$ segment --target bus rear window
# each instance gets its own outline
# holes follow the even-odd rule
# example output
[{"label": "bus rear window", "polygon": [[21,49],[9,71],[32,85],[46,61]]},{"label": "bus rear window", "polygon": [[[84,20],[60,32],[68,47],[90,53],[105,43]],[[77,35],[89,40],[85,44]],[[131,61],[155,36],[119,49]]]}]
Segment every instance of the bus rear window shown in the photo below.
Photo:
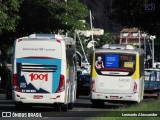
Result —
[{"label": "bus rear window", "polygon": [[95,66],[96,70],[102,70],[117,71],[127,71],[134,70],[135,68],[136,55],[132,54],[111,54],[105,53],[101,54],[103,53],[99,53],[95,55]]}]

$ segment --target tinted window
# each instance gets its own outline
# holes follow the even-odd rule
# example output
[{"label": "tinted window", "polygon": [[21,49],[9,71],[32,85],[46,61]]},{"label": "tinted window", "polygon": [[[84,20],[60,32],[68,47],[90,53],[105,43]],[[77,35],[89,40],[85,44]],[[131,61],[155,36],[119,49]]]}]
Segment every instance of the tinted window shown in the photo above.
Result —
[{"label": "tinted window", "polygon": [[113,71],[111,70],[115,71],[114,70],[118,71],[116,70],[121,71],[125,71],[129,70],[128,71],[132,70],[132,72],[135,68],[136,60],[136,56],[133,54],[116,54],[100,53],[96,53],[95,58],[95,69],[98,70],[106,70]]}]

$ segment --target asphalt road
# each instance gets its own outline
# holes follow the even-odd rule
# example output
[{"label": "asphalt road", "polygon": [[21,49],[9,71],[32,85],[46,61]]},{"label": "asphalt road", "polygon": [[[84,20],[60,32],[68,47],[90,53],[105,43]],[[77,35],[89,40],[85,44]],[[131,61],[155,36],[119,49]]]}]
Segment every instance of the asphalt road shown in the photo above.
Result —
[{"label": "asphalt road", "polygon": [[2,112],[9,112],[14,113],[12,112],[19,113],[26,113],[24,112],[31,113],[41,113],[41,114],[44,118],[53,117],[79,117],[84,119],[85,118],[89,117],[93,117],[97,115],[97,113],[99,117],[100,113],[103,113],[109,111],[111,111],[117,108],[123,106],[120,104],[110,104],[108,103],[101,107],[93,107],[89,99],[89,96],[80,96],[80,98],[76,100],[75,105],[74,103],[74,108],[72,110],[68,110],[68,112],[58,112],[54,111],[53,107],[47,106],[34,106],[30,109],[24,109],[20,111],[15,110],[15,107],[11,100],[7,100],[5,99],[5,95],[0,94],[0,112],[2,115]]},{"label": "asphalt road", "polygon": [[[76,100],[75,105],[74,103],[74,107],[72,110],[68,110],[68,112],[58,112],[54,111],[53,107],[49,106],[33,106],[32,108],[28,109],[24,109],[20,111],[15,110],[15,107],[11,100],[7,100],[5,99],[5,95],[0,94],[0,113],[2,117],[2,114],[7,114],[4,112],[9,112],[9,115],[11,112],[12,116],[14,116],[19,115],[24,117],[23,120],[30,120],[34,119],[35,120],[35,118],[24,118],[25,114],[30,114],[34,113],[38,115],[43,117],[41,119],[45,119],[49,120],[55,118],[53,119],[64,120],[65,117],[65,120],[86,120],[90,118],[91,117],[100,116],[104,116],[102,115],[107,113],[109,114],[117,109],[117,108],[122,107],[126,107],[126,105],[122,104],[117,104],[105,103],[105,105],[101,107],[93,107],[89,99],[89,96],[80,96],[80,98]],[[13,117],[9,119],[15,120],[13,119],[17,120],[17,118],[13,118]],[[151,101],[147,99],[145,102]],[[4,120],[9,118],[10,117],[6,118],[5,116]],[[41,118],[37,118],[37,120],[41,120],[39,119]],[[18,119],[22,119],[21,117]]]}]

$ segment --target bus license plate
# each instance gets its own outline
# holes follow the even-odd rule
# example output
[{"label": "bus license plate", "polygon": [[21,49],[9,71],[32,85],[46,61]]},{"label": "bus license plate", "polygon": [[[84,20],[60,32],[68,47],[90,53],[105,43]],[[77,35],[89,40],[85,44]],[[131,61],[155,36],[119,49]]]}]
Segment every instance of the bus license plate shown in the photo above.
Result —
[{"label": "bus license plate", "polygon": [[117,97],[119,96],[110,96],[110,99],[114,100],[119,98]]},{"label": "bus license plate", "polygon": [[40,95],[35,95],[34,94],[33,99],[42,99],[44,97]]}]

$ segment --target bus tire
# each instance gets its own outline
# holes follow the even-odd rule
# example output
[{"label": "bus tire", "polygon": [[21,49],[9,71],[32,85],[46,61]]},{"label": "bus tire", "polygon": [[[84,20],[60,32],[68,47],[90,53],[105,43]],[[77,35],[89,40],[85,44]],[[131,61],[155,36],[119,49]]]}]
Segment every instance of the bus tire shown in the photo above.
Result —
[{"label": "bus tire", "polygon": [[73,107],[74,103],[72,102],[70,103],[68,103],[68,109],[73,109]]},{"label": "bus tire", "polygon": [[68,104],[63,104],[61,105],[61,109],[63,112],[67,112],[68,108]]},{"label": "bus tire", "polygon": [[54,110],[57,111],[61,111],[61,105],[59,104],[54,104]]},{"label": "bus tire", "polygon": [[76,96],[76,98],[79,98],[79,93],[77,93]]},{"label": "bus tire", "polygon": [[18,110],[22,110],[24,108],[25,109],[24,105],[22,104],[24,103],[15,103],[15,109]]},{"label": "bus tire", "polygon": [[91,100],[93,107],[103,107],[104,106],[104,102],[103,101]]}]

